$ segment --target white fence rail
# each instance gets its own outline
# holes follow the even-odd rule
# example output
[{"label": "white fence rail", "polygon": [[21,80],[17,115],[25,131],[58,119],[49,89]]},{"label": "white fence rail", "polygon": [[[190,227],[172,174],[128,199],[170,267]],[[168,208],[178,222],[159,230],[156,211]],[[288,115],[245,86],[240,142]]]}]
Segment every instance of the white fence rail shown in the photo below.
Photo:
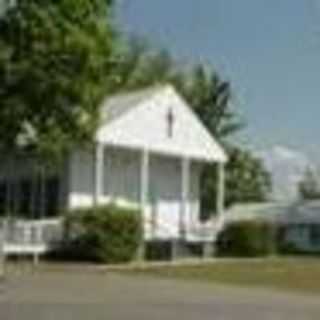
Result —
[{"label": "white fence rail", "polygon": [[[210,219],[206,222],[196,221],[190,222],[185,224],[185,228],[184,233],[185,240],[192,242],[210,242],[215,241],[219,232],[223,229],[224,223],[224,218],[221,216]],[[167,240],[178,239],[181,235],[177,226],[173,226],[164,221],[159,220],[155,223],[151,219],[147,220],[146,218],[144,225],[145,230],[145,240]]]},{"label": "white fence rail", "polygon": [[0,232],[2,235],[2,246],[5,254],[31,253],[44,253],[62,240],[62,219],[44,219],[42,220],[5,220],[1,222]]}]

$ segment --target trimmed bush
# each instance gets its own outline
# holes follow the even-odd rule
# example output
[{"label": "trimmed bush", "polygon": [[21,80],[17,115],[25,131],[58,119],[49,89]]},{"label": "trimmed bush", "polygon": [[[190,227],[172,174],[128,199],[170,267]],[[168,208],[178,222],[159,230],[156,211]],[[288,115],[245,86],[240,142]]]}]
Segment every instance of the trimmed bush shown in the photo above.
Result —
[{"label": "trimmed bush", "polygon": [[275,226],[269,223],[254,221],[256,222],[248,221],[244,221],[240,222],[235,222],[228,225],[225,228],[218,237],[217,246],[217,254],[220,256],[247,257],[258,257],[270,255],[276,253],[276,230]]},{"label": "trimmed bush", "polygon": [[106,206],[93,209],[78,209],[68,213],[65,226],[66,232],[66,241],[63,257],[74,260],[84,260],[105,263],[118,263],[127,262],[131,260],[135,257],[142,235],[140,219],[140,215],[138,211],[130,210],[112,206]]}]

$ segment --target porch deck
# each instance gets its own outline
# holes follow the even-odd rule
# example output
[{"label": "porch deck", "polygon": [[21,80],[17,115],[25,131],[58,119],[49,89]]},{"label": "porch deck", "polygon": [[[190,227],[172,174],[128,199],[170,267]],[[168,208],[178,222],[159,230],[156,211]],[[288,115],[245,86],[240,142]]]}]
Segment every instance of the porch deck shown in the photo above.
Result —
[{"label": "porch deck", "polygon": [[[32,256],[36,259],[51,250],[63,240],[63,220],[60,218],[56,219],[28,220],[9,220],[3,221],[0,225],[0,252],[6,256],[17,256],[21,255]],[[216,218],[204,223],[199,222],[191,224],[185,226],[184,233],[178,236],[174,226],[167,224],[158,221],[156,226],[150,221],[145,221],[145,242],[157,241],[174,242],[181,239],[188,244],[192,244],[211,243],[215,242],[217,236],[223,225],[221,218]]]}]

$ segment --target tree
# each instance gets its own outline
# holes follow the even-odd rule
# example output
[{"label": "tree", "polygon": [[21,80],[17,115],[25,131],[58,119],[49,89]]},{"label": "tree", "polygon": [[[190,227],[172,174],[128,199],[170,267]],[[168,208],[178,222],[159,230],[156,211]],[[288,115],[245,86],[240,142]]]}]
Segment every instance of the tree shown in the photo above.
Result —
[{"label": "tree", "polygon": [[[100,101],[114,90],[116,78],[114,73],[117,50],[117,36],[112,26],[112,0],[16,0],[0,15],[0,99],[1,103],[0,114],[0,150],[3,156],[1,160],[3,164],[8,166],[6,172],[7,180],[16,180],[13,159],[18,158],[21,152],[28,153],[20,157],[25,161],[32,159],[30,198],[39,190],[40,202],[37,206],[43,214],[45,203],[45,172],[55,174],[65,156],[73,148],[92,145],[94,134],[99,123],[100,110]],[[6,187],[6,212],[16,213],[19,194],[15,183],[8,183]],[[34,201],[30,200],[32,209],[32,215],[34,218],[35,208]],[[8,155],[6,164],[4,157]]]},{"label": "tree", "polygon": [[172,83],[177,73],[176,62],[166,50],[152,50],[148,43],[143,39],[136,37],[131,37],[122,52],[120,62],[117,66],[118,82],[118,90],[126,92],[160,84]]},{"label": "tree", "polygon": [[110,23],[112,1],[102,0],[18,0],[0,19],[0,98],[1,102],[0,115],[1,122],[0,133],[0,149],[11,152],[30,147],[41,159],[58,159],[74,146],[90,143],[99,121],[99,101],[112,90],[114,83],[115,33]]},{"label": "tree", "polygon": [[228,172],[227,183],[228,196],[227,197],[227,204],[242,202],[263,202],[268,200],[272,190],[272,183],[270,173],[265,168],[261,159],[253,156],[251,152],[234,147],[229,152],[230,159],[227,168]]},{"label": "tree", "polygon": [[320,184],[318,178],[315,173],[315,172],[312,168],[308,167],[305,172],[303,177],[298,186],[299,193],[302,200],[313,200],[320,199]]},{"label": "tree", "polygon": [[200,119],[214,137],[216,137],[220,142],[224,142],[227,138],[235,133],[242,128],[243,124],[236,112],[232,108],[231,104],[232,94],[230,83],[221,79],[218,75],[215,70],[204,65],[197,65],[192,68],[190,72],[185,74],[184,81],[181,81],[177,84],[173,83],[196,113]]},{"label": "tree", "polygon": [[[229,146],[227,149],[229,159],[226,165],[226,181],[225,204],[227,207],[235,203],[263,202],[268,200],[272,189],[272,183],[270,174],[265,168],[262,161],[258,158],[254,157],[251,152],[238,148],[240,147]],[[214,166],[208,166],[202,181],[203,185],[202,192],[202,217],[205,221],[215,209],[217,190],[217,172]]]}]

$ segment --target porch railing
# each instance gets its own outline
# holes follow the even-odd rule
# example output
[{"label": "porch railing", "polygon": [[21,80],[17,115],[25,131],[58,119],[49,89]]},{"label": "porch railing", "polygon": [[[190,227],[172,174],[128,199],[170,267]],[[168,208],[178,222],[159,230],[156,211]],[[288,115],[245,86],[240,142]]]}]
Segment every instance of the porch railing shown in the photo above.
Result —
[{"label": "porch railing", "polygon": [[[224,218],[220,216],[211,219],[205,222],[197,221],[189,222],[185,224],[185,228],[183,232],[183,236],[187,241],[194,242],[198,242],[215,241],[219,232],[223,229],[224,225]],[[179,230],[178,230],[167,222],[158,219],[156,223],[151,219],[145,219],[145,235],[148,240],[155,239],[172,239],[181,237]]]},{"label": "porch railing", "polygon": [[23,254],[23,250],[32,251],[32,248],[36,248],[41,251],[45,252],[53,246],[59,243],[62,239],[62,219],[44,219],[42,220],[4,220],[1,224],[0,230],[2,240],[3,250],[10,254],[10,249],[15,252],[20,250]]}]

